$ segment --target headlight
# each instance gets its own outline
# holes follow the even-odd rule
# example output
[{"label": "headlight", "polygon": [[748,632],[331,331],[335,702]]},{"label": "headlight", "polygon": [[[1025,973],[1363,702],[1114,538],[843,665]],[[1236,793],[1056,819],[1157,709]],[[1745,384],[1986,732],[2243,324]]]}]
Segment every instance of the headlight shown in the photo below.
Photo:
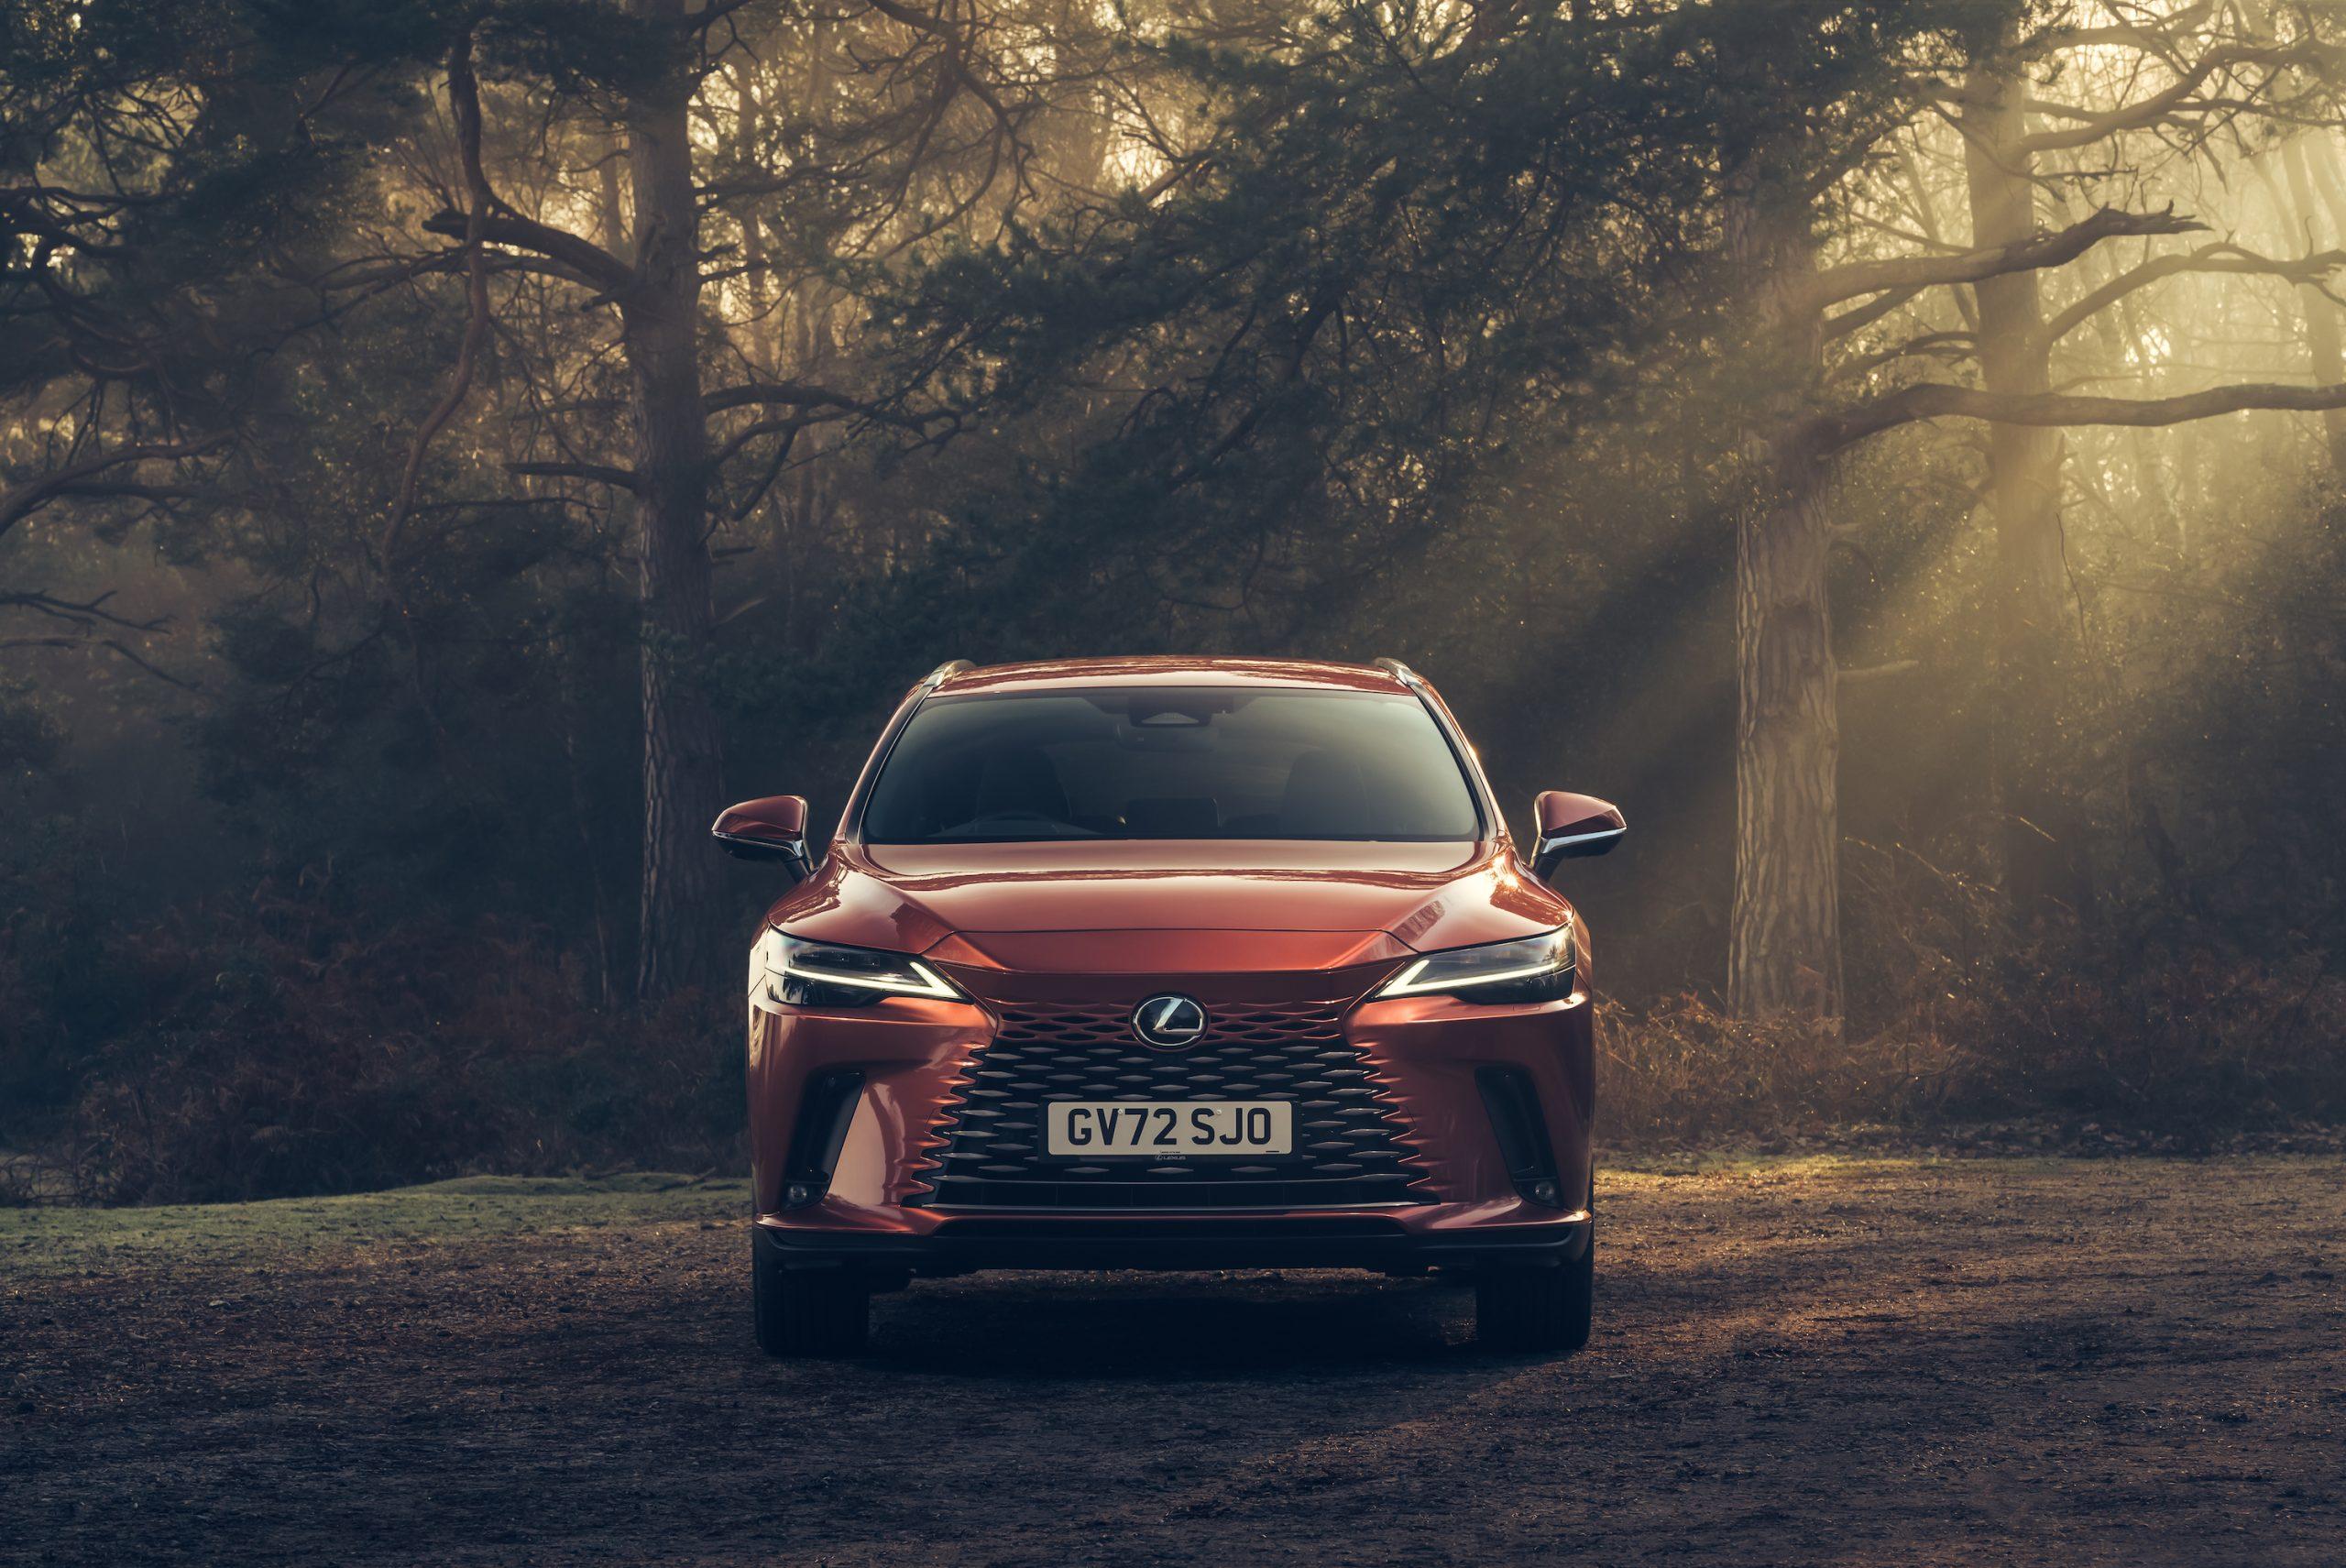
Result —
[{"label": "headlight", "polygon": [[1521,1003],[1557,1000],[1572,995],[1576,984],[1577,954],[1573,925],[1568,924],[1555,930],[1525,939],[1436,952],[1413,960],[1375,994],[1379,997],[1442,993],[1478,1003]]},{"label": "headlight", "polygon": [[961,1000],[965,994],[920,959],[900,953],[801,940],[769,927],[752,948],[749,978],[751,1002],[772,1010],[778,1005],[834,1007],[867,1005],[891,994]]}]

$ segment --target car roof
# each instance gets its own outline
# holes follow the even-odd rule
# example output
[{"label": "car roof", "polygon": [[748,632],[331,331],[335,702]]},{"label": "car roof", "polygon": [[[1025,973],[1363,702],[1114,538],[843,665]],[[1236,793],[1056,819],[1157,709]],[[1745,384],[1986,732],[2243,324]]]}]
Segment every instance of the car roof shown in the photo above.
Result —
[{"label": "car roof", "polygon": [[1407,692],[1408,685],[1391,669],[1329,661],[1177,656],[1080,657],[964,669],[946,675],[934,688],[937,696],[1085,685],[1154,685],[1291,687],[1306,686],[1376,692]]}]

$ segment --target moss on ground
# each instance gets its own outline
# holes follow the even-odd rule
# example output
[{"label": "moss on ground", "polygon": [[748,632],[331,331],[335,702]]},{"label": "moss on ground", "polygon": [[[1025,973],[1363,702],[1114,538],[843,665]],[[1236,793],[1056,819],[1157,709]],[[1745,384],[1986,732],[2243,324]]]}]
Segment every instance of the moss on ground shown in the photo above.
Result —
[{"label": "moss on ground", "polygon": [[55,1207],[0,1210],[0,1272],[106,1269],[110,1264],[151,1267],[164,1255],[185,1262],[252,1264],[330,1252],[460,1242],[491,1236],[735,1219],[747,1214],[748,1183],[740,1179],[707,1179],[670,1173],[630,1173],[595,1178],[471,1177],[376,1192],[243,1203],[107,1209]]}]

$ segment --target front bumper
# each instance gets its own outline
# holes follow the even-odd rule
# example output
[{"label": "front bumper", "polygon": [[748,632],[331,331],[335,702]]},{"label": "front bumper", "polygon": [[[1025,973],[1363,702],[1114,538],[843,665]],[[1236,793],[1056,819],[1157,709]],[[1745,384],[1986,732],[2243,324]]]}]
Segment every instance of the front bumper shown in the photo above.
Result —
[{"label": "front bumper", "polygon": [[[1015,1209],[939,1201],[938,1161],[970,1069],[995,1039],[1001,1004],[905,997],[851,1011],[751,1010],[748,1058],[753,1178],[760,1245],[781,1267],[857,1268],[875,1274],[959,1273],[980,1268],[1330,1266],[1414,1272],[1431,1266],[1572,1262],[1587,1244],[1593,1058],[1590,1008],[1584,992],[1562,1002],[1509,1006],[1472,1005],[1437,995],[1361,1001],[1343,1013],[1341,1036],[1374,1073],[1381,1099],[1398,1118],[1410,1176],[1407,1201],[1187,1205],[1181,1197],[1139,1208],[1034,1203]],[[1484,1085],[1496,1069],[1529,1087],[1562,1205],[1533,1201],[1503,1145]],[[786,1190],[804,1176],[791,1146],[819,1115],[823,1084],[851,1075],[853,1107],[814,1201],[787,1201]],[[1154,976],[1142,984],[1178,988],[1177,977]],[[1098,979],[1067,982],[1096,992]]]},{"label": "front bumper", "polygon": [[1591,1242],[1592,1222],[1585,1212],[1534,1223],[1451,1223],[1410,1225],[1393,1214],[1333,1212],[1266,1217],[1229,1214],[943,1216],[918,1231],[840,1231],[762,1215],[757,1227],[760,1249],[769,1263],[785,1269],[849,1270],[874,1277],[947,1276],[990,1269],[1079,1269],[1352,1268],[1409,1275],[1438,1267],[1483,1272],[1496,1267],[1554,1266],[1579,1260]]}]

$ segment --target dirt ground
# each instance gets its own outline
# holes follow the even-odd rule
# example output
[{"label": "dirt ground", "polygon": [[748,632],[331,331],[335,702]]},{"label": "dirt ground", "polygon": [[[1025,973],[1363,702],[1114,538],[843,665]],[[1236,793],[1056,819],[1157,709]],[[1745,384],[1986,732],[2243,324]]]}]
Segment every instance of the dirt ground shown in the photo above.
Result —
[{"label": "dirt ground", "polygon": [[2346,1546],[2346,1164],[2302,1157],[2209,1161],[1788,1161],[1604,1176],[1597,1340],[1570,1362],[1485,1354],[1468,1344],[1471,1292],[1347,1275],[981,1276],[882,1299],[863,1364],[774,1364],[751,1347],[738,1185],[459,1182],[378,1198],[104,1215],[0,1214],[0,1560],[38,1563],[734,1563],[872,1564],[1634,1563],[2340,1564]]}]

